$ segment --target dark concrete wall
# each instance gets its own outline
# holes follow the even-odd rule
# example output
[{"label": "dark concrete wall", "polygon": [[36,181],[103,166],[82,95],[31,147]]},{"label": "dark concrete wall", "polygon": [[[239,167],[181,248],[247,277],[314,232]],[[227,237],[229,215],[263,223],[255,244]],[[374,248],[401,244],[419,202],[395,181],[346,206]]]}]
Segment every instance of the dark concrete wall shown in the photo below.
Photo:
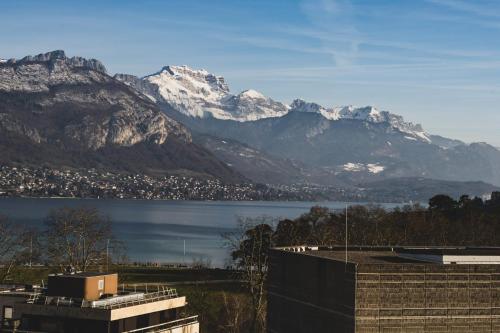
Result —
[{"label": "dark concrete wall", "polygon": [[48,276],[48,283],[47,296],[63,296],[68,297],[79,298],[83,299],[85,292],[85,278],[81,278],[60,276]]},{"label": "dark concrete wall", "polygon": [[23,315],[20,329],[23,331],[43,332],[52,333],[108,333],[108,327],[109,323],[106,321],[102,321],[86,319],[63,318],[44,316]]},{"label": "dark concrete wall", "polygon": [[445,332],[462,333],[479,332],[483,333],[500,332],[500,319],[494,317],[500,315],[500,265],[451,265],[409,264],[375,265],[358,265],[356,292],[356,333],[379,332],[395,332],[399,333],[414,332]]},{"label": "dark concrete wall", "polygon": [[24,315],[22,319],[21,329],[29,331],[39,331],[51,333],[119,333],[160,324],[178,319],[178,309],[171,309],[160,311],[113,321],[85,319],[63,318],[54,316]]},{"label": "dark concrete wall", "polygon": [[279,250],[271,250],[268,285],[268,333],[291,333],[333,332],[340,333],[354,332],[355,282],[355,265],[307,255],[300,253],[287,252]]}]

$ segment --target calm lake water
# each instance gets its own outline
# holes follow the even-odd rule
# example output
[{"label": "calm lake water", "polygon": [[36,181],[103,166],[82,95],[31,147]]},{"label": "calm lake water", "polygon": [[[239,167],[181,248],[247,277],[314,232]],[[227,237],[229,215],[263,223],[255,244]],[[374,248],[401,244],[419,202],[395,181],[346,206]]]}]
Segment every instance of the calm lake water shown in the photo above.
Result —
[{"label": "calm lake water", "polygon": [[[0,214],[8,216],[11,221],[34,226],[42,226],[44,217],[53,209],[64,207],[93,207],[112,219],[116,237],[126,242],[129,258],[134,261],[172,263],[190,263],[194,260],[209,260],[214,267],[224,267],[228,262],[228,250],[224,245],[222,234],[233,231],[237,227],[239,218],[267,216],[277,218],[295,218],[308,211],[312,206],[319,205],[333,209],[342,209],[347,203],[337,202],[220,202],[176,201],[118,200],[92,199],[45,199],[1,198],[0,203]],[[184,243],[186,247],[186,253],[184,256]],[[387,203],[388,207],[395,206]]]}]

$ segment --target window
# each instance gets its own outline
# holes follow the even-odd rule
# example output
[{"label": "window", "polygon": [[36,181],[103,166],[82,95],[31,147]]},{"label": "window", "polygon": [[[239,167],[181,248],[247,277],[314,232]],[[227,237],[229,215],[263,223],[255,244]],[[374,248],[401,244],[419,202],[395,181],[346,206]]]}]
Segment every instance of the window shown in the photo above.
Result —
[{"label": "window", "polygon": [[13,308],[10,306],[4,306],[3,313],[3,319],[12,319],[13,313]]},{"label": "window", "polygon": [[99,280],[98,283],[98,290],[103,290],[104,288],[104,280]]}]

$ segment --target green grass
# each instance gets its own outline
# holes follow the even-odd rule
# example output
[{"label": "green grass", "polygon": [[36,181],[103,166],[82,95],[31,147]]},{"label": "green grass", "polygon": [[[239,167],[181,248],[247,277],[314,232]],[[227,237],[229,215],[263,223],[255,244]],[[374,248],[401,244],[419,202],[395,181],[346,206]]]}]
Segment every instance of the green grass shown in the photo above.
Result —
[{"label": "green grass", "polygon": [[[151,267],[121,266],[115,266],[109,271],[118,273],[119,277],[120,283],[131,284],[138,283],[163,283],[191,281],[193,282],[217,280],[239,280],[240,274],[236,271],[222,269],[200,268],[173,268]],[[42,280],[47,281],[48,274],[61,272],[58,267],[32,267],[18,266],[13,269],[9,275],[7,283],[24,284],[40,284]],[[95,271],[100,271],[96,268]]]},{"label": "green grass", "polygon": [[17,267],[13,268],[4,283],[9,284],[41,284],[42,280],[46,283],[48,274],[57,272],[59,270],[54,268],[42,267],[26,267]]},{"label": "green grass", "polygon": [[234,280],[239,279],[239,273],[235,271],[222,269],[213,269],[177,268],[135,267],[127,266],[125,267],[119,267],[116,271],[119,275],[120,279],[120,283],[124,283],[128,284],[135,283],[166,283],[171,282],[194,281],[225,280]]}]

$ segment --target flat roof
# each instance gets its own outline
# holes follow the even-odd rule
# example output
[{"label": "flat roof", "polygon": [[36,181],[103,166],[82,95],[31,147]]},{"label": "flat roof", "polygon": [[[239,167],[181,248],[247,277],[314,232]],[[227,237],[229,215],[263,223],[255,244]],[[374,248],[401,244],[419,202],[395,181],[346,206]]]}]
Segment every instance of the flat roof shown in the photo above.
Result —
[{"label": "flat roof", "polygon": [[500,256],[500,248],[496,247],[438,247],[405,247],[401,248],[397,248],[397,252],[402,253],[407,253],[427,255],[453,255],[472,256],[470,255],[479,256]]},{"label": "flat roof", "polygon": [[[438,255],[480,256],[500,256],[500,248],[486,247],[483,248],[479,247],[385,247],[349,246],[347,253],[347,261],[352,263],[363,264],[401,264],[405,263],[412,264],[422,264],[437,265],[437,262],[417,260],[406,257],[402,257],[398,254]],[[318,246],[294,246],[290,247],[275,248],[278,250],[293,252],[304,255],[330,259],[344,262],[346,259],[345,247],[337,246],[332,247]]]},{"label": "flat roof", "polygon": [[52,274],[48,275],[51,277],[66,277],[81,278],[92,277],[101,276],[114,275],[118,273],[109,273],[89,272],[77,272],[76,273],[72,273]]}]

